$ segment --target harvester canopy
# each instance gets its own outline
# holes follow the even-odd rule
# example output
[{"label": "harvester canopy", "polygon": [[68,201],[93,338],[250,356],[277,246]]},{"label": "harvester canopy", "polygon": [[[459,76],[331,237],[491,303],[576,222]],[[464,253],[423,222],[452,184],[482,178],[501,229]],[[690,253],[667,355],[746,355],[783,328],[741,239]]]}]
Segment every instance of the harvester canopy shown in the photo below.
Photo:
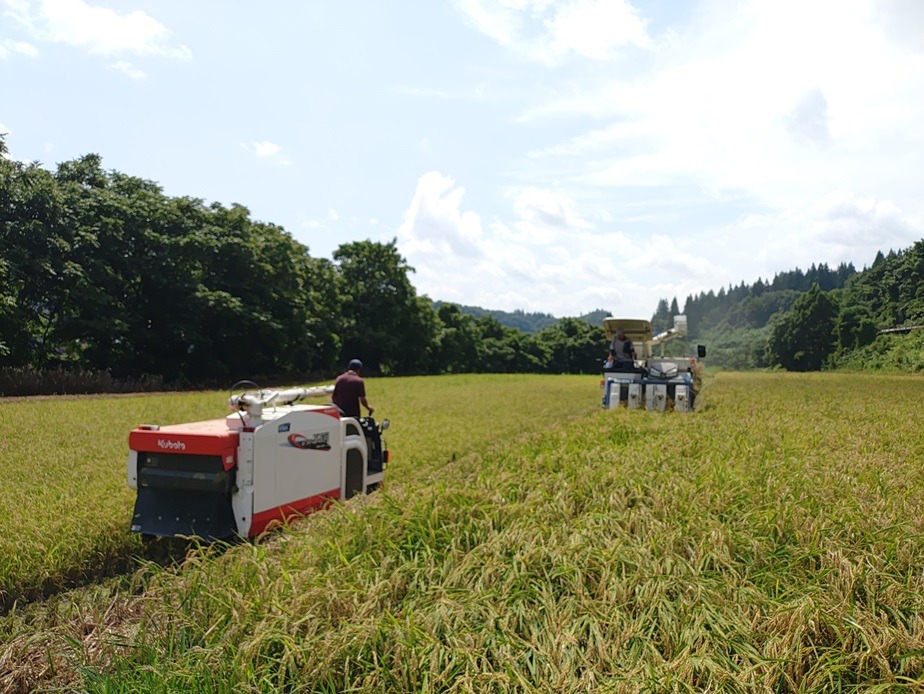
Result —
[{"label": "harvester canopy", "polygon": [[641,319],[627,319],[608,317],[603,320],[607,340],[611,343],[616,336],[620,328],[624,330],[626,337],[632,341],[639,356],[644,357],[650,355],[650,348],[649,344],[652,339],[652,330],[650,321]]}]

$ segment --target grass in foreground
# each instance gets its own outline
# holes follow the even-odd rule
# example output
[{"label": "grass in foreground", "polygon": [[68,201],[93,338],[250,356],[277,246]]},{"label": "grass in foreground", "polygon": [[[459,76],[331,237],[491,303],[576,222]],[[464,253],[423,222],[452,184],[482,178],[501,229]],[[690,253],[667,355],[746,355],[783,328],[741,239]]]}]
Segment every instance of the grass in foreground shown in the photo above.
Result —
[{"label": "grass in foreground", "polygon": [[262,544],[191,556],[176,573],[151,567],[136,576],[137,597],[123,591],[84,598],[20,626],[24,634],[0,658],[45,656],[56,672],[45,680],[97,692],[162,691],[617,691],[917,691],[924,687],[924,527],[924,475],[918,463],[924,432],[917,404],[920,382],[910,378],[720,374],[707,390],[703,410],[691,416],[619,411],[593,412],[544,432],[442,465],[425,485],[411,483],[316,516]]}]

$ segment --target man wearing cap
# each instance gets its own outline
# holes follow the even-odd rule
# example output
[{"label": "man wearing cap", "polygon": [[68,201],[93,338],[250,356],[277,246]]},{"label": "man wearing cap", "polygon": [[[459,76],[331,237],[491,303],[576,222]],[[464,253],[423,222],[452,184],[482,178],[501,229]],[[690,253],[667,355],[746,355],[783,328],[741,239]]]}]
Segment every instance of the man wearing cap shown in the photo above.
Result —
[{"label": "man wearing cap", "polygon": [[332,396],[332,401],[340,410],[344,416],[359,418],[361,414],[360,403],[367,409],[370,417],[373,413],[373,408],[367,403],[364,382],[360,374],[363,367],[362,361],[353,358],[348,365],[348,369],[336,379]]},{"label": "man wearing cap", "polygon": [[626,337],[624,329],[620,326],[616,332],[616,336],[612,343],[609,356],[607,360],[609,368],[617,370],[631,370],[634,366],[634,361],[637,355],[631,340]]}]

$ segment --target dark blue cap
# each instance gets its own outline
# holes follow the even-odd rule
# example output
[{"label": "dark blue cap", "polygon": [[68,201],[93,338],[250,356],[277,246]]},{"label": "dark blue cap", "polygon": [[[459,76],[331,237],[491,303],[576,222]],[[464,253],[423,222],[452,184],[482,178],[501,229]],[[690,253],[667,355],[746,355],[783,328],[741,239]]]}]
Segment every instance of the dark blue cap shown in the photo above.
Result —
[{"label": "dark blue cap", "polygon": [[361,370],[363,367],[363,363],[358,359],[352,359],[348,365],[348,369],[353,370]]}]

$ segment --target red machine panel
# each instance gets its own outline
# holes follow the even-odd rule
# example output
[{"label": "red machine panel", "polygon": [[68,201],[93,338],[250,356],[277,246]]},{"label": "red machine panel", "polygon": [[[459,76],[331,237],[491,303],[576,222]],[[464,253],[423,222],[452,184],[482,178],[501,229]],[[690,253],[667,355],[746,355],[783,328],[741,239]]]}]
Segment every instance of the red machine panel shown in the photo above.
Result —
[{"label": "red machine panel", "polygon": [[159,427],[143,425],[130,432],[129,441],[129,449],[140,452],[180,453],[190,455],[198,455],[221,456],[224,468],[229,469],[235,466],[239,435],[238,429],[230,429],[227,419],[219,419]]}]

